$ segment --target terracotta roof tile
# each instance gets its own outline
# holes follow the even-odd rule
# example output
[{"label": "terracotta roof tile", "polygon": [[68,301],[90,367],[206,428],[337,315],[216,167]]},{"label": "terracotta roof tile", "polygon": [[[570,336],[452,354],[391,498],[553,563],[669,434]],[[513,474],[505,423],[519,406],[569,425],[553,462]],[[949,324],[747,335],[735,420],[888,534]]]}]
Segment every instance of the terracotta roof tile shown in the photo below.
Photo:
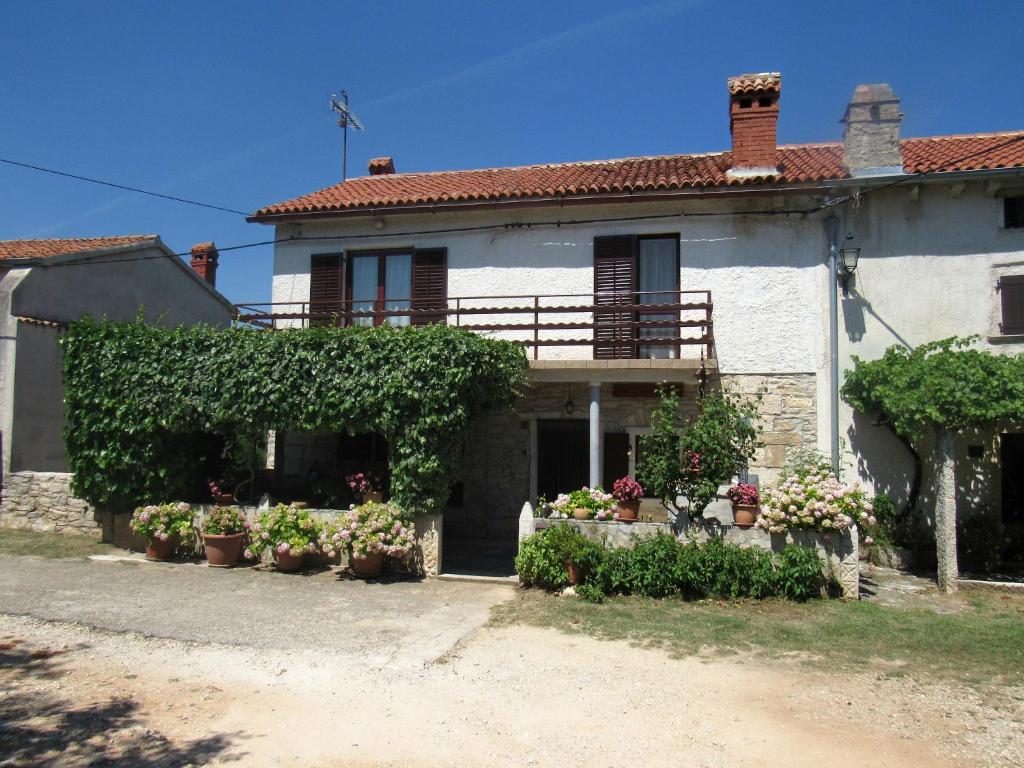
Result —
[{"label": "terracotta roof tile", "polygon": [[157,240],[157,235],[133,235],[108,237],[53,239],[29,239],[0,241],[0,259],[43,258],[138,244]]},{"label": "terracotta roof tile", "polygon": [[[669,156],[473,170],[392,174],[361,177],[258,210],[253,218],[422,205],[457,202],[497,202],[528,199],[681,190],[729,186],[813,183],[850,177],[842,162],[841,143],[780,146],[777,151],[778,174],[770,177],[734,178],[726,174],[732,163],[730,152]],[[901,143],[905,173],[964,171],[1024,166],[1024,131],[1009,133],[905,139]]]},{"label": "terracotta roof tile", "polygon": [[731,77],[727,79],[728,92],[734,95],[738,93],[750,94],[760,92],[772,91],[779,92],[781,85],[781,74],[777,72],[767,72],[763,73],[753,73]]}]

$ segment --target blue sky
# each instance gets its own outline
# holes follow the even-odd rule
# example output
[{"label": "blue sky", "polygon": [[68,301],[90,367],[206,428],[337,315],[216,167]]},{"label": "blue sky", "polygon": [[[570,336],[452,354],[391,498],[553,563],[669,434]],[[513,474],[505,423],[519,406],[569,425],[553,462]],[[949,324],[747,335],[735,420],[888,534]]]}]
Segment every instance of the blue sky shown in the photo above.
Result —
[{"label": "blue sky", "polygon": [[[631,4],[595,1],[444,2],[95,2],[7,2],[0,6],[0,156],[247,211],[337,182],[340,171],[340,135],[326,104],[331,93],[346,87],[368,131],[350,137],[350,175],[364,172],[369,157],[393,154],[398,171],[480,167],[728,149],[725,77],[748,71],[778,70],[784,73],[779,142],[828,141],[841,137],[840,117],[856,83],[889,81],[902,99],[905,136],[1024,129],[1024,87],[1019,76],[1024,4],[1018,2],[791,2],[774,4],[685,0]],[[0,165],[0,239],[158,233],[176,251],[211,238],[223,246],[268,239],[273,229],[233,216]],[[266,246],[223,254],[218,286],[233,301],[269,300],[272,250]]]}]

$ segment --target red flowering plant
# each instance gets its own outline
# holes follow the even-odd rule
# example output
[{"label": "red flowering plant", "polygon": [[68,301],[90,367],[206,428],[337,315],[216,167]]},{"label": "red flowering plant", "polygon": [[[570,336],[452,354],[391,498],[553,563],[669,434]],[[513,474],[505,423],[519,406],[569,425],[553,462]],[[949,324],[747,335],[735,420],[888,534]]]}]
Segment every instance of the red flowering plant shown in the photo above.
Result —
[{"label": "red flowering plant", "polygon": [[625,502],[638,500],[642,498],[644,493],[643,487],[633,478],[627,476],[614,481],[613,488],[613,495],[615,499]]},{"label": "red flowering plant", "polygon": [[757,487],[751,484],[744,483],[740,483],[728,489],[726,496],[731,500],[733,504],[748,506],[759,506],[760,502],[760,495]]}]

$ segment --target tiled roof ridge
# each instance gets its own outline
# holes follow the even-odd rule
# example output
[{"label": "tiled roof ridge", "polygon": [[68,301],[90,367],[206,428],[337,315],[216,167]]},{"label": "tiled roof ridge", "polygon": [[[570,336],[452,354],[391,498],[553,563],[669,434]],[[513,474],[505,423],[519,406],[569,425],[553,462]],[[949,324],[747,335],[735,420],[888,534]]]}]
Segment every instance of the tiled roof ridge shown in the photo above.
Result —
[{"label": "tiled roof ridge", "polygon": [[83,237],[45,238],[13,238],[0,240],[0,243],[45,243],[107,241],[119,240],[130,241],[155,240],[160,236],[154,234],[136,235],[99,236]]}]

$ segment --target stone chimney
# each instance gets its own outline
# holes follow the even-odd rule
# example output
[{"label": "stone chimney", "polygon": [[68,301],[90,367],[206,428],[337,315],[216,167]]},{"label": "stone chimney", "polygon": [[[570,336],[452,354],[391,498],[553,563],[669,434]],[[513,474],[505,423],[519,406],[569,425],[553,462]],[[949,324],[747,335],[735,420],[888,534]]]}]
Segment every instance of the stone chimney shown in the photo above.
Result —
[{"label": "stone chimney", "polygon": [[856,87],[841,122],[845,124],[843,153],[844,163],[853,177],[903,173],[903,168],[899,142],[902,114],[899,109],[899,101],[888,84],[861,84]]},{"label": "stone chimney", "polygon": [[368,166],[369,175],[386,175],[395,173],[395,168],[393,158],[388,156],[370,159]]},{"label": "stone chimney", "polygon": [[732,166],[728,172],[730,176],[738,178],[776,175],[777,131],[781,85],[781,73],[755,73],[728,78],[730,121],[730,129],[732,140]]},{"label": "stone chimney", "polygon": [[216,274],[218,262],[218,252],[213,242],[206,242],[193,245],[191,252],[191,268],[202,278],[208,282],[211,286],[216,287]]}]

